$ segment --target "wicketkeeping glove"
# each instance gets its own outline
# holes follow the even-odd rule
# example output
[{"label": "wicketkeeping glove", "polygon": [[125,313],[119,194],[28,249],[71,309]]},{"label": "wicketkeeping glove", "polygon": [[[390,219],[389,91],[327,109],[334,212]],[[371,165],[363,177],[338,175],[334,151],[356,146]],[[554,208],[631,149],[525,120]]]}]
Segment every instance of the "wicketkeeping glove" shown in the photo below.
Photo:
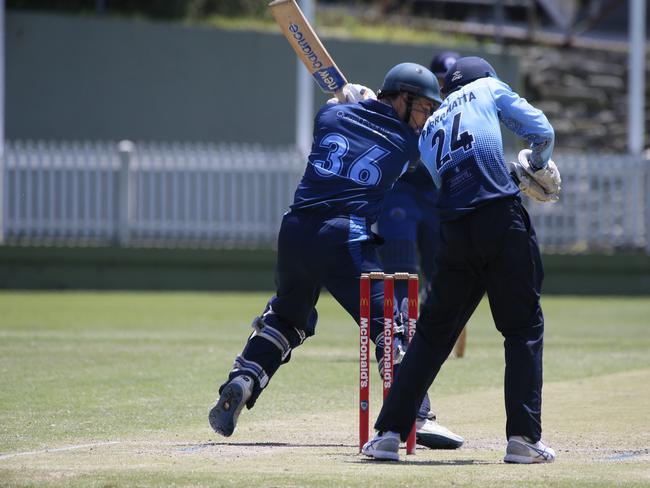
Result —
[{"label": "wicketkeeping glove", "polygon": [[[376,95],[373,90],[369,88],[359,84],[348,83],[343,87],[342,91],[346,99],[346,103],[355,103],[364,100],[371,99],[376,100]],[[340,102],[335,96],[327,101],[328,104],[336,104]]]},{"label": "wicketkeeping glove", "polygon": [[[531,177],[525,166],[519,162],[507,162],[506,164],[508,171],[513,179],[517,184],[520,190],[526,195],[539,202],[549,202],[553,203],[559,200],[558,194],[546,192],[544,188]],[[528,162],[525,160],[525,165],[528,166]]]},{"label": "wicketkeeping glove", "polygon": [[530,157],[533,152],[529,149],[524,149],[519,152],[518,157],[518,161],[532,178],[536,182],[549,194],[558,194],[561,190],[561,179],[559,171],[555,163],[549,159],[546,167],[538,170],[535,170],[530,163]]}]

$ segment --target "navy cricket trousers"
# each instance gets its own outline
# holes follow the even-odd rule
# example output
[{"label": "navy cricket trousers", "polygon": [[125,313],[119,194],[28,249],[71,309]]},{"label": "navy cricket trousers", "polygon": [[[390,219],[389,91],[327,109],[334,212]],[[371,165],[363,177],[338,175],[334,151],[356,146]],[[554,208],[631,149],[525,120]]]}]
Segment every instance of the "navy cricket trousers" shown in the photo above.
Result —
[{"label": "navy cricket trousers", "polygon": [[[269,319],[278,321],[281,329],[292,328],[303,329],[309,336],[313,334],[316,322],[316,306],[322,287],[326,288],[355,320],[359,321],[359,278],[362,273],[382,270],[377,249],[377,239],[364,219],[347,216],[324,217],[306,212],[293,211],[284,216],[278,240],[278,256],[276,268],[276,295],[269,301],[274,313]],[[373,281],[371,288],[371,335],[373,339],[383,331],[383,281]]]},{"label": "navy cricket trousers", "polygon": [[[241,355],[237,359],[228,379],[241,374],[247,374],[254,378],[255,389],[246,406],[251,408],[264,387],[282,364],[290,360],[291,350],[296,348],[307,338],[314,335],[317,321],[316,304],[324,286],[355,320],[359,321],[359,277],[363,272],[382,271],[377,250],[378,238],[372,234],[365,219],[352,216],[337,216],[327,217],[309,212],[291,211],[284,216],[278,239],[278,252],[276,270],[276,293],[269,301],[262,315],[253,322],[266,328],[267,333],[251,335]],[[383,281],[374,279],[371,285],[371,311],[370,338],[375,344],[375,354],[378,359],[381,355],[383,346]],[[279,349],[277,344],[284,345],[285,350]]]},{"label": "navy cricket trousers", "polygon": [[437,273],[428,287],[413,341],[408,349],[394,383],[375,425],[376,430],[399,432],[404,441],[413,423],[418,406],[451,351],[456,339],[486,292],[496,327],[504,337],[505,361],[505,402],[507,418],[506,436],[523,435],[535,442],[541,438],[541,403],[543,338],[544,322],[540,303],[543,269],[537,240],[528,215],[518,197],[496,201],[479,208],[462,218],[441,223],[441,244],[436,257]]}]

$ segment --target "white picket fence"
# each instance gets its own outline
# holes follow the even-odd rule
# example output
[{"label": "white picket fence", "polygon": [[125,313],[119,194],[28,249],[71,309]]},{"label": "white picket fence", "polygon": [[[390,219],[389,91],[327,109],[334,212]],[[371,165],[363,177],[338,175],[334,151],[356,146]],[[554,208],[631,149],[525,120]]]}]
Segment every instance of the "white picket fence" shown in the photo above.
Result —
[{"label": "white picket fence", "polygon": [[33,142],[7,143],[4,164],[3,219],[4,241],[22,243],[62,243],[84,245],[113,243],[124,245],[235,247],[274,245],[282,214],[287,210],[305,163],[293,148],[263,148],[257,145],[146,143],[133,144]]},{"label": "white picket fence", "polygon": [[[295,188],[306,163],[294,148],[238,144],[156,143],[61,142],[14,141],[6,145],[2,177],[2,240],[6,243],[43,244],[149,246],[267,247],[274,245],[281,218],[292,199]],[[526,203],[535,225],[540,243],[546,251],[568,252],[615,250],[650,250],[650,163],[643,158],[609,154],[559,154],[554,155],[562,171],[563,189],[561,201],[555,204]]]},{"label": "white picket fence", "polygon": [[650,253],[650,162],[642,157],[608,154],[566,154],[558,153],[553,156],[559,166],[562,178],[562,189],[560,201],[554,204],[531,202],[526,202],[540,242],[546,251],[572,252],[626,250],[642,250]]}]

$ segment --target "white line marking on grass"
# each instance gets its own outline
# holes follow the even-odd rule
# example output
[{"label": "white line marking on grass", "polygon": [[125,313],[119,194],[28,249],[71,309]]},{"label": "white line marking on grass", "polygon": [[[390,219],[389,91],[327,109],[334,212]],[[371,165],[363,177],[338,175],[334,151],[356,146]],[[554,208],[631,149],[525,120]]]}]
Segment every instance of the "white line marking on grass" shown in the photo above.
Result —
[{"label": "white line marking on grass", "polygon": [[78,449],[98,447],[102,446],[118,444],[121,443],[118,441],[109,441],[105,442],[100,442],[96,443],[86,444],[67,446],[59,448],[50,448],[41,450],[33,451],[22,452],[0,455],[0,460],[3,460],[21,456],[35,455],[42,454],[57,452],[68,451]]},{"label": "white line marking on grass", "polygon": [[604,460],[609,461],[650,461],[650,449],[643,449],[636,451],[626,451],[620,452],[615,455],[604,458]]}]

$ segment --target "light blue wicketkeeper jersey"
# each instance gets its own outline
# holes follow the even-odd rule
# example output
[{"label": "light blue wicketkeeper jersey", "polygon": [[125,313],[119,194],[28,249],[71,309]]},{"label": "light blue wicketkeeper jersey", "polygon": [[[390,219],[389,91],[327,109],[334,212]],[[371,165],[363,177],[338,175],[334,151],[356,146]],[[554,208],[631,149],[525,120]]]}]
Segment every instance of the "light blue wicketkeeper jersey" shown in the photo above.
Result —
[{"label": "light blue wicketkeeper jersey", "polygon": [[520,191],[509,175],[505,163],[500,123],[530,143],[533,152],[531,160],[533,165],[538,168],[544,167],[550,159],[554,143],[554,131],[544,114],[511,90],[508,85],[495,78],[481,78],[451,93],[428,120],[420,136],[419,145],[422,161],[430,173],[439,190],[437,204],[441,220],[449,220],[457,218],[492,200],[516,195]]}]

